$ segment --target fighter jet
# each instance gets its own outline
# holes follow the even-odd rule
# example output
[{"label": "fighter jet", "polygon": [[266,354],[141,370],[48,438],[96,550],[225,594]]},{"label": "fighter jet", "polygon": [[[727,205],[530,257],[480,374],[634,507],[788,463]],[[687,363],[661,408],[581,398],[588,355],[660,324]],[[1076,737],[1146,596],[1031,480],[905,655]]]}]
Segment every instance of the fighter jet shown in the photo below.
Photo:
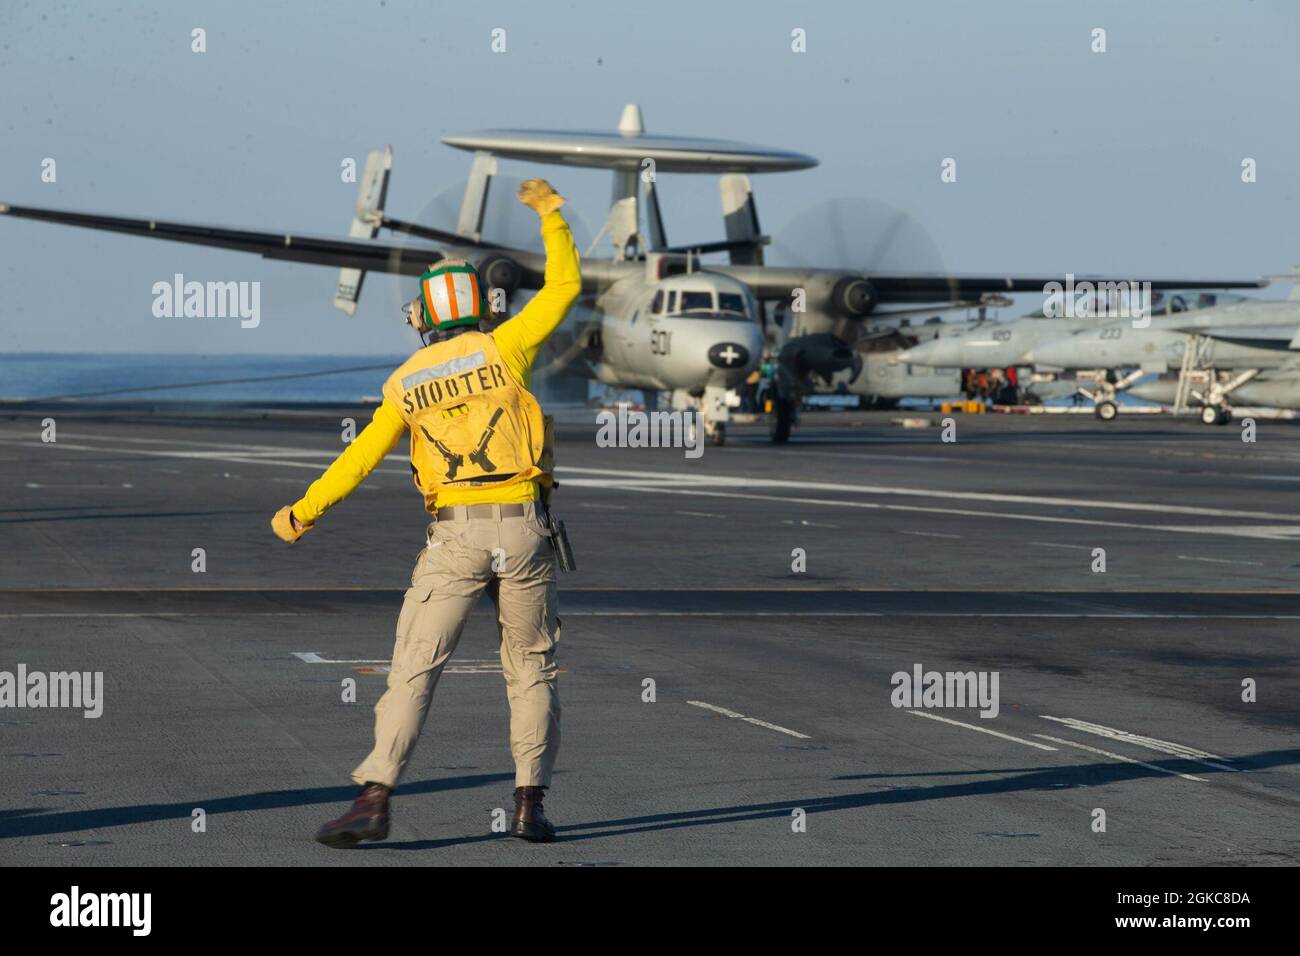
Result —
[{"label": "fighter jet", "polygon": [[[1094,304],[1087,301],[1079,311],[1084,314],[1074,318],[1047,317],[1042,311],[1007,322],[989,321],[957,326],[928,341],[900,352],[896,357],[899,362],[930,366],[953,366],[978,369],[1024,367],[1033,364],[1028,355],[1044,344],[1066,339],[1073,334],[1090,329],[1097,329],[1106,320],[1094,313]],[[1245,301],[1242,296],[1225,293],[1208,293],[1182,289],[1170,291],[1153,291],[1150,304],[1145,309],[1153,318],[1213,307],[1217,304]]]},{"label": "fighter jet", "polygon": [[[898,353],[897,361],[931,366],[953,364],[968,368],[1030,367],[1041,373],[1099,370],[1091,387],[1072,387],[1094,402],[1096,416],[1109,421],[1118,415],[1117,395],[1151,373],[1187,368],[1189,382],[1196,372],[1210,368],[1243,370],[1244,377],[1207,385],[1204,404],[1213,408],[1204,414],[1206,422],[1224,420],[1226,396],[1263,369],[1278,367],[1292,359],[1285,352],[1300,323],[1300,305],[1250,300],[1236,294],[1181,292],[1168,295],[1154,294],[1148,321],[1100,316],[1052,320],[1037,314],[1005,323],[979,323]],[[1185,388],[1182,399],[1196,396]]]},{"label": "fighter jet", "polygon": [[[1240,406],[1246,406],[1291,409],[1300,409],[1300,361],[1296,366],[1269,372],[1263,372],[1231,390],[1231,401]],[[1129,394],[1148,401],[1171,405],[1178,401],[1181,388],[1179,378],[1159,378],[1129,387]],[[1211,405],[1205,405],[1201,410],[1202,419],[1208,424],[1226,424],[1232,417],[1232,407],[1226,407],[1211,420],[1209,411]],[[1205,394],[1203,389],[1193,389],[1193,397]]]},{"label": "fighter jet", "polygon": [[[1118,415],[1115,392],[1133,386],[1143,375],[1178,370],[1181,384],[1172,402],[1180,411],[1190,397],[1201,403],[1201,419],[1208,424],[1222,424],[1230,420],[1229,400],[1263,371],[1295,367],[1300,359],[1300,303],[1246,300],[1187,313],[1152,318],[1149,327],[1135,328],[1131,320],[1118,320],[1093,326],[1064,337],[1040,342],[1024,356],[1024,362],[1040,369],[1133,369],[1126,376],[1104,383],[1095,395],[1098,417],[1108,421]],[[1203,382],[1204,388],[1196,391],[1192,386]]]}]

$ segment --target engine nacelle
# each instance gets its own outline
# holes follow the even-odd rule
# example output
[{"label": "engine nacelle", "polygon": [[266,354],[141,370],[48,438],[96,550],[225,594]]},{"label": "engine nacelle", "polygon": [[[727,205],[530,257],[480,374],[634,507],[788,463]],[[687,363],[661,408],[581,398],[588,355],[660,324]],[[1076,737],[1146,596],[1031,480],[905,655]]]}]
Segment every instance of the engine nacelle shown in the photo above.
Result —
[{"label": "engine nacelle", "polygon": [[854,359],[853,351],[846,343],[829,332],[796,337],[789,340],[779,354],[780,365],[791,373],[796,380],[801,380],[814,373],[828,381],[836,373],[852,367]]},{"label": "engine nacelle", "polygon": [[845,318],[860,318],[870,313],[876,305],[876,298],[874,287],[867,279],[859,277],[845,277],[836,282],[831,291],[830,298],[830,307],[839,315]]},{"label": "engine nacelle", "polygon": [[508,297],[517,290],[522,280],[522,270],[514,260],[504,255],[494,254],[485,257],[475,265],[486,287],[484,294],[490,296],[490,290],[500,288]]}]

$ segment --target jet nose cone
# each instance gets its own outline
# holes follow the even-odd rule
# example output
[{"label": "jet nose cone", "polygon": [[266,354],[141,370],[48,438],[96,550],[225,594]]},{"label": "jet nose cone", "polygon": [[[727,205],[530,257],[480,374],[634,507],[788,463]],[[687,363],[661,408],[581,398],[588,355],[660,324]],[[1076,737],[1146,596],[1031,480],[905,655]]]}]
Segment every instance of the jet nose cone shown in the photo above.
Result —
[{"label": "jet nose cone", "polygon": [[718,343],[709,348],[707,355],[709,363],[716,368],[725,369],[734,369],[742,367],[748,364],[750,359],[750,352],[746,345],[736,342],[727,341]]},{"label": "jet nose cone", "polygon": [[946,364],[953,364],[947,354],[951,350],[946,343],[937,339],[932,341],[919,344],[901,352],[897,356],[897,361],[908,364],[913,364],[925,366],[938,366]]}]

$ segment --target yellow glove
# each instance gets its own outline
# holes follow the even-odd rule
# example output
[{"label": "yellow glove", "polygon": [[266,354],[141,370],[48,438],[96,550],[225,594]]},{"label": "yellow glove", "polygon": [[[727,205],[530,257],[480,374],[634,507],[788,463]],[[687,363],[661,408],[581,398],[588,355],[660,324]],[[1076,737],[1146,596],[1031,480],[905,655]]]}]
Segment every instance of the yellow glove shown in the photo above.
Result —
[{"label": "yellow glove", "polygon": [[564,197],[558,194],[549,182],[543,179],[530,179],[523,182],[518,189],[517,197],[521,203],[533,209],[540,217],[560,208],[565,202]]},{"label": "yellow glove", "polygon": [[282,540],[289,543],[295,542],[314,526],[310,525],[303,525],[292,515],[291,506],[285,506],[276,513],[271,521],[272,530]]}]

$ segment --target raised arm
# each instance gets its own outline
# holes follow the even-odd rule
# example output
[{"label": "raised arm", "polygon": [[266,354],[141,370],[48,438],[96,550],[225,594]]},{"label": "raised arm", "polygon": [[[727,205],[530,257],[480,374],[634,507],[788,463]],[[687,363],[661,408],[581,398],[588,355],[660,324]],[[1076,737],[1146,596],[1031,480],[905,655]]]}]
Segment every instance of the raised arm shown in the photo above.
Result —
[{"label": "raised arm", "polygon": [[272,529],[283,541],[294,542],[309,530],[323,514],[354,491],[396,445],[407,428],[397,409],[386,399],[375,411],[371,421],[316,481],[311,484],[302,498],[293,505],[281,509],[272,519]]},{"label": "raised arm", "polygon": [[518,199],[538,212],[546,256],[546,265],[543,286],[519,314],[505,322],[492,333],[499,350],[527,388],[529,382],[529,370],[545,341],[561,323],[581,291],[580,261],[569,226],[558,209],[565,201],[546,181],[533,179],[521,184]]}]

